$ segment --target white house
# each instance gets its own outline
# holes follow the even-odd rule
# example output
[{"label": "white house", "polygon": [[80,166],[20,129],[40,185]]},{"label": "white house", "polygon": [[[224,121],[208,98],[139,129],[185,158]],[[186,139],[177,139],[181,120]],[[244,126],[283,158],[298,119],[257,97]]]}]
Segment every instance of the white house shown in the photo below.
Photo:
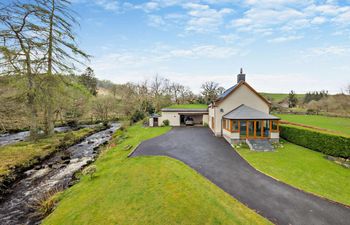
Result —
[{"label": "white house", "polygon": [[246,75],[241,71],[237,78],[237,83],[228,89],[215,101],[209,105],[209,126],[215,135],[224,137],[229,143],[236,143],[248,139],[266,139],[279,140],[279,118],[269,114],[270,110],[270,102],[251,87],[245,80]]},{"label": "white house", "polygon": [[222,136],[230,143],[236,143],[247,140],[279,140],[279,118],[269,114],[270,112],[270,102],[251,87],[245,80],[246,76],[241,69],[240,74],[237,75],[237,83],[228,89],[211,104],[208,107],[208,109],[170,109],[168,108],[162,109],[162,115],[150,119],[150,124],[161,124],[165,120],[169,120],[171,126],[182,126],[187,116],[191,116],[194,120],[196,124],[208,124],[210,128],[216,136]]}]

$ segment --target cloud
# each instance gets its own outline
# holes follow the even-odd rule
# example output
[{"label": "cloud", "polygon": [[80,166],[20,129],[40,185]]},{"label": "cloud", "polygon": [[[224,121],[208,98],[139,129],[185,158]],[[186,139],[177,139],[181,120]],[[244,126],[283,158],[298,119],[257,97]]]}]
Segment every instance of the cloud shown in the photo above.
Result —
[{"label": "cloud", "polygon": [[209,7],[211,6],[207,5],[191,3],[186,3],[188,4],[183,5],[183,8],[188,10],[187,13],[190,17],[187,23],[185,30],[187,31],[191,31],[200,33],[216,31],[220,25],[222,25],[224,21],[224,17],[230,14],[234,11],[233,10],[229,8],[215,9]]},{"label": "cloud", "polygon": [[175,49],[170,51],[170,56],[173,57],[178,57],[197,58],[206,58],[221,59],[228,58],[237,54],[238,54],[238,50],[234,48],[229,47],[225,47],[210,45],[205,45],[201,46],[193,47],[189,49]]},{"label": "cloud", "polygon": [[325,57],[344,56],[349,56],[350,54],[350,47],[348,46],[339,46],[335,45],[333,46],[317,47],[311,48],[301,51],[301,54],[303,57],[305,59],[313,57]]},{"label": "cloud", "polygon": [[148,18],[148,25],[154,27],[165,27],[163,26],[167,24],[166,23],[164,19],[160,16],[156,15],[149,15]]},{"label": "cloud", "polygon": [[299,40],[303,38],[303,36],[281,36],[283,37],[279,37],[268,40],[268,42],[275,43],[281,43],[290,41]]}]

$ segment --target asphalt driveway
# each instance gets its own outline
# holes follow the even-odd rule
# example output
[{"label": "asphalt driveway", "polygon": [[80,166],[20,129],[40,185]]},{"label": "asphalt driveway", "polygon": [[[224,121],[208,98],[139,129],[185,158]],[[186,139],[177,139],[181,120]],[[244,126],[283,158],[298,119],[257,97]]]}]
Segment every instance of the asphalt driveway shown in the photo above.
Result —
[{"label": "asphalt driveway", "polygon": [[303,192],[275,180],[255,170],[240,157],[224,139],[215,137],[208,128],[193,127],[189,128],[183,128],[179,127],[173,129],[166,134],[143,142],[131,156],[148,155],[163,155],[179,159],[197,171],[237,199],[273,222],[277,224],[294,225],[350,225],[350,208],[323,199]]}]

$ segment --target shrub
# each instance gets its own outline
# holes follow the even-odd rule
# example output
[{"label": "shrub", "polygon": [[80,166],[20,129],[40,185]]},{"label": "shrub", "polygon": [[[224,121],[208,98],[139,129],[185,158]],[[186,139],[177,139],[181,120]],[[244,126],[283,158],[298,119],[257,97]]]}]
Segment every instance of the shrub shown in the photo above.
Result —
[{"label": "shrub", "polygon": [[136,110],[132,115],[131,118],[131,122],[134,123],[135,123],[145,118],[145,114],[141,111],[140,110]]},{"label": "shrub", "polygon": [[163,125],[165,126],[169,126],[170,122],[170,121],[166,119],[166,120],[163,121]]},{"label": "shrub", "polygon": [[208,123],[204,122],[203,126],[205,127],[209,127]]},{"label": "shrub", "polygon": [[301,146],[317,151],[321,152],[325,154],[337,157],[350,158],[350,138],[342,136],[337,136],[337,135],[320,132],[305,128],[287,125],[282,125],[280,131],[281,137],[289,141]]},{"label": "shrub", "polygon": [[39,197],[33,201],[32,205],[29,206],[34,210],[33,216],[36,216],[40,218],[43,218],[50,214],[53,210],[59,199],[60,194],[62,193],[60,189],[54,189],[50,191],[43,194]]},{"label": "shrub", "polygon": [[90,179],[92,179],[94,174],[97,170],[96,166],[95,165],[91,165],[87,167],[82,171],[83,176],[84,175],[89,175],[90,177]]},{"label": "shrub", "polygon": [[66,148],[70,146],[74,141],[76,137],[75,136],[73,132],[70,131],[68,132],[64,135],[62,139],[60,139],[60,145],[59,143],[60,148]]}]

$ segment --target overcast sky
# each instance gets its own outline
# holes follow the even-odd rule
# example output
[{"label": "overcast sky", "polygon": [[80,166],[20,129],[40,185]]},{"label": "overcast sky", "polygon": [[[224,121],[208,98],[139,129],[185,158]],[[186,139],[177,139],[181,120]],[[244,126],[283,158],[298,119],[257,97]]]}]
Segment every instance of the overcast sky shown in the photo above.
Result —
[{"label": "overcast sky", "polygon": [[338,92],[350,81],[350,1],[278,0],[156,0],[146,1],[136,0],[132,1],[112,0],[73,0],[73,7],[79,14],[80,27],[77,31],[81,47],[93,56],[91,64],[98,78],[110,80],[117,83],[140,82],[157,74],[188,86],[198,93],[202,81],[213,80],[227,88],[235,83],[237,74],[242,66],[247,76],[247,81],[260,92],[281,92],[286,93],[293,89],[298,93],[314,90],[326,89],[333,93]]}]

